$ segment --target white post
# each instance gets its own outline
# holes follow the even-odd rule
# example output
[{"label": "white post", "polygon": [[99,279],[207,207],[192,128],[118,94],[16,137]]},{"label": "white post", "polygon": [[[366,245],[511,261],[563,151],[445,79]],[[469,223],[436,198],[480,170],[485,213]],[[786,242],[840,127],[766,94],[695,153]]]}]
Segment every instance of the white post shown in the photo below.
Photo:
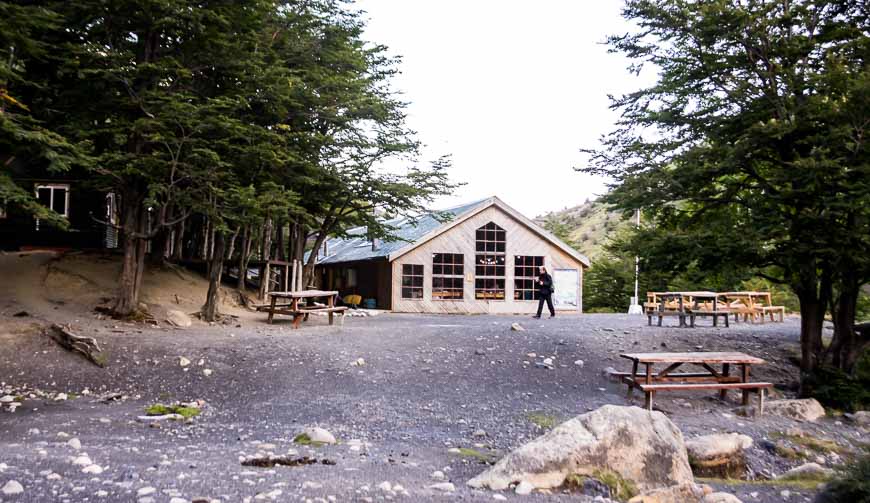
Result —
[{"label": "white post", "polygon": [[297,289],[297,261],[295,258],[292,263],[292,272],[291,291],[296,291]]},{"label": "white post", "polygon": [[[643,314],[642,306],[639,303],[639,294],[638,290],[639,278],[639,257],[635,256],[635,272],[634,295],[631,299],[631,304],[629,308],[628,314]],[[640,211],[638,207],[636,211],[636,229],[639,229],[640,221]]]}]

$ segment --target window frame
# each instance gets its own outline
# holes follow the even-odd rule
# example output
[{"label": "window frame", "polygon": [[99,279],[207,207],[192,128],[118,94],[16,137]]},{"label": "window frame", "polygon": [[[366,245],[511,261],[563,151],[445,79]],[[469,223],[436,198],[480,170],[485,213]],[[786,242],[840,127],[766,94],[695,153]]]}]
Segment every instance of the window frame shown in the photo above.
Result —
[{"label": "window frame", "polygon": [[506,230],[491,221],[475,230],[475,256],[474,265],[475,269],[474,300],[495,301],[507,301],[506,281],[507,277],[506,249]]},{"label": "window frame", "polygon": [[[46,183],[48,184],[36,184],[34,191],[35,196],[38,202],[39,200],[39,191],[42,189],[48,189],[50,192],[48,208],[64,218],[69,218],[70,204],[70,192],[71,186],[68,184]],[[56,211],[54,207],[55,191],[60,189],[64,190],[64,212],[62,213]]]},{"label": "window frame", "polygon": [[[464,288],[464,253],[432,252],[432,301],[465,301]],[[450,287],[441,286],[438,291],[459,292],[459,297],[436,297],[436,280],[444,281],[449,280],[454,284]],[[445,267],[449,267],[451,274],[444,274]],[[449,256],[452,259],[448,262],[444,260],[445,256]],[[441,258],[441,262],[436,262],[436,258]],[[459,286],[454,285],[458,281]],[[457,267],[460,269],[457,274]],[[458,257],[459,261],[455,261]]]},{"label": "window frame", "polygon": [[[424,285],[425,269],[423,264],[412,264],[402,264],[400,291],[400,296],[401,300],[418,301],[424,300]],[[419,291],[419,297],[406,297],[405,294],[406,290],[413,291]],[[405,278],[411,278],[411,284],[405,287]],[[417,282],[417,278],[419,278],[419,285],[413,284]],[[406,272],[406,267],[410,269],[410,273]],[[416,274],[418,270],[420,274]]]},{"label": "window frame", "polygon": [[[514,255],[514,301],[521,302],[536,302],[540,300],[540,291],[536,283],[537,278],[539,275],[539,266],[545,266],[545,256],[523,255]],[[518,298],[518,294],[522,294],[524,292],[532,292],[531,299],[527,299],[522,296]],[[526,287],[528,281],[531,281],[531,288]],[[518,263],[518,259],[522,259],[522,264]],[[530,266],[528,263],[528,259],[532,259]],[[531,275],[527,274],[531,271]]]}]

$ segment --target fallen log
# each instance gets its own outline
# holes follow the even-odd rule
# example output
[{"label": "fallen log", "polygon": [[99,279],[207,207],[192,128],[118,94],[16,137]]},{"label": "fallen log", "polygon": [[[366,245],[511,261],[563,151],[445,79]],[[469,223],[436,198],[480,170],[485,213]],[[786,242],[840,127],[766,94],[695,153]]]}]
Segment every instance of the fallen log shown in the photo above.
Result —
[{"label": "fallen log", "polygon": [[94,338],[76,335],[72,331],[69,325],[65,326],[58,324],[53,324],[45,333],[62,347],[70,351],[77,352],[81,354],[90,361],[101,368],[105,367],[105,359],[97,342]]}]

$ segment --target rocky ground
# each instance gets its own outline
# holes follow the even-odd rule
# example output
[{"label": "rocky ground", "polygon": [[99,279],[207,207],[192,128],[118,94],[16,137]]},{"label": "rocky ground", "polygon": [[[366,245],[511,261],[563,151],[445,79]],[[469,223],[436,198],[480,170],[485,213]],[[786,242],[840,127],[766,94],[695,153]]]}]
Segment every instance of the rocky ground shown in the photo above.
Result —
[{"label": "rocky ground", "polygon": [[[258,320],[183,329],[128,324],[84,314],[72,324],[78,333],[96,337],[109,356],[104,370],[61,349],[39,332],[40,319],[7,316],[0,349],[0,388],[24,399],[15,412],[0,411],[0,486],[12,479],[22,484],[22,494],[0,496],[1,501],[184,501],[211,497],[227,502],[254,498],[287,501],[440,500],[491,501],[494,493],[471,490],[464,483],[487,467],[484,463],[536,436],[557,422],[608,404],[628,404],[623,387],[602,375],[606,367],[627,367],[618,355],[620,351],[739,350],[763,357],[770,363],[757,368],[756,377],[791,387],[797,371],[788,361],[797,340],[798,323],[688,329],[647,327],[643,318],[624,315],[582,315],[538,321],[522,317],[385,315],[374,318],[349,318],[343,327],[326,327],[324,318],[314,318],[301,330],[292,330],[288,321],[269,326]],[[725,404],[702,394],[662,394],[656,403],[689,437],[714,432],[738,431],[756,440],[748,452],[752,478],[769,478],[803,462],[805,457],[830,465],[861,437],[857,429],[832,417],[807,424],[768,415],[756,420],[735,416],[736,395]],[[713,485],[748,501],[809,501],[814,493],[796,487],[753,484]],[[151,404],[204,400],[201,414],[188,421],[137,422]],[[831,439],[837,447],[826,453],[796,446],[797,457],[780,456],[775,446],[800,434]],[[251,467],[240,462],[258,453],[317,459],[316,465]],[[339,444],[317,447],[295,444],[293,438],[307,426],[322,426],[338,438]],[[507,500],[576,500],[578,496],[560,494],[520,496],[505,491]],[[552,358],[552,369],[542,365],[545,358]],[[510,330],[517,321],[527,330]]]}]

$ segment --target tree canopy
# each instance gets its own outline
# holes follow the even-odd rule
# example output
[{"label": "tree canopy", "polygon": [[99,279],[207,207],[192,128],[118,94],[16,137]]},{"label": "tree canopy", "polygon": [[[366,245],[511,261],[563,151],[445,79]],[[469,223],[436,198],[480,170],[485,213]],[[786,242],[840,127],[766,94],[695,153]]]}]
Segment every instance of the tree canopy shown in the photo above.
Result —
[{"label": "tree canopy", "polygon": [[[696,266],[706,270],[741,269],[790,286],[801,301],[803,370],[810,374],[831,355],[836,365],[849,369],[862,342],[851,329],[859,286],[870,279],[870,169],[866,131],[870,114],[870,29],[867,4],[842,0],[695,2],[680,0],[630,0],[622,13],[639,27],[631,33],[608,38],[611,49],[631,57],[635,72],[651,65],[660,75],[655,85],[612,99],[612,107],[622,113],[616,129],[602,139],[602,148],[588,150],[593,161],[586,171],[607,175],[615,181],[607,200],[628,211],[641,207],[653,227],[635,237],[635,249],[647,259],[676,270]],[[831,306],[838,331],[830,350],[822,346],[822,318]]]}]

